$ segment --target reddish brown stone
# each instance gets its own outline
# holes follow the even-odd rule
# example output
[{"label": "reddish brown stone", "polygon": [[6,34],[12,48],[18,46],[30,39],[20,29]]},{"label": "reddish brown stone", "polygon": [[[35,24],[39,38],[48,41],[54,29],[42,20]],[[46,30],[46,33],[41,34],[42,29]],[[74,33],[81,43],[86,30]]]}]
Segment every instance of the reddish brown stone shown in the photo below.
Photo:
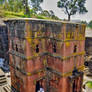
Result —
[{"label": "reddish brown stone", "polygon": [[[57,21],[59,22],[51,21],[40,20],[30,19],[18,19],[16,20],[8,20],[9,24],[9,32],[12,36],[15,32],[15,36],[13,37],[9,36],[10,42],[10,58],[12,86],[17,90],[20,92],[36,92],[37,86],[38,88],[37,84],[43,87],[45,91],[46,92],[72,92],[76,91],[77,92],[81,92],[82,81],[83,73],[82,74],[83,69],[82,69],[84,62],[84,54],[85,54],[84,50],[85,36],[84,38],[85,30],[85,25],[72,23],[63,22]],[[14,30],[11,30],[10,26],[13,26],[14,24]],[[14,45],[14,49],[13,47]]]}]

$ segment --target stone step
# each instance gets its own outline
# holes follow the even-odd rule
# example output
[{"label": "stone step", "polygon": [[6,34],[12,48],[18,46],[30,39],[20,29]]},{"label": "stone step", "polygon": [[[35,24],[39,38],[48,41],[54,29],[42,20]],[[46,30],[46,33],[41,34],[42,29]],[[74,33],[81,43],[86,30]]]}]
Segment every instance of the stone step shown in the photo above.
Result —
[{"label": "stone step", "polygon": [[5,81],[6,80],[5,76],[4,78],[0,78],[0,81]]},{"label": "stone step", "polygon": [[11,88],[8,84],[7,88],[11,91]]},{"label": "stone step", "polygon": [[5,82],[7,82],[6,79],[2,79],[1,81],[0,79],[0,83]]},{"label": "stone step", "polygon": [[7,81],[5,75],[0,75],[0,86],[7,84]]},{"label": "stone step", "polygon": [[11,89],[9,85],[5,86],[2,88],[6,91],[4,92],[11,92]]},{"label": "stone step", "polygon": [[0,78],[5,77],[5,75],[0,75]]},{"label": "stone step", "polygon": [[6,85],[7,83],[7,81],[3,81],[5,82],[0,83],[0,86]]}]

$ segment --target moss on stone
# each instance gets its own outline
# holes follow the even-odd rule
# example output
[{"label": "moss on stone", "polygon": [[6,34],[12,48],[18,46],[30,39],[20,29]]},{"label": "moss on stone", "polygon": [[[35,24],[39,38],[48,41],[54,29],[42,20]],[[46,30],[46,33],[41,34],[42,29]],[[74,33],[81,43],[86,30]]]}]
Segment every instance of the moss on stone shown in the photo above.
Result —
[{"label": "moss on stone", "polygon": [[92,88],[92,81],[88,81],[86,84],[86,85],[88,88]]}]

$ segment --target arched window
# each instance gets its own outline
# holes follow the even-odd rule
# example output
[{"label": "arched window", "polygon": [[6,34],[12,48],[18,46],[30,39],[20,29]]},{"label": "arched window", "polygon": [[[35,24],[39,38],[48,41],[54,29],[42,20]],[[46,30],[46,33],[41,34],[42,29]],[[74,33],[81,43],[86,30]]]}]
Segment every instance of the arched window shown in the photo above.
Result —
[{"label": "arched window", "polygon": [[77,45],[74,46],[74,51],[72,52],[76,53],[77,51]]},{"label": "arched window", "polygon": [[39,53],[39,45],[36,45],[36,53]]},{"label": "arched window", "polygon": [[18,51],[18,47],[16,43],[16,51]]},{"label": "arched window", "polygon": [[11,40],[12,44],[12,48],[14,51],[14,45],[13,40]]},{"label": "arched window", "polygon": [[54,43],[53,48],[53,52],[56,53],[56,45]]}]

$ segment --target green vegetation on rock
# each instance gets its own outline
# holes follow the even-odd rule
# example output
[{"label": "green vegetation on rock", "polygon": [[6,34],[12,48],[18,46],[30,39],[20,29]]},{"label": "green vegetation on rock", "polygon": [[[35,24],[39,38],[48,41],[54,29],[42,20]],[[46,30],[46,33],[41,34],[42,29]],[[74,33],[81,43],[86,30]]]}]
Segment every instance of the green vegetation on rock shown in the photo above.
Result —
[{"label": "green vegetation on rock", "polygon": [[[44,0],[0,0],[0,18],[33,18],[44,19],[48,19],[61,20],[56,16],[55,16],[54,12],[51,10],[46,12],[41,8],[40,4],[43,3]],[[45,15],[48,13],[49,16]]]},{"label": "green vegetation on rock", "polygon": [[88,88],[92,88],[92,81],[88,81],[86,84],[86,85]]}]

